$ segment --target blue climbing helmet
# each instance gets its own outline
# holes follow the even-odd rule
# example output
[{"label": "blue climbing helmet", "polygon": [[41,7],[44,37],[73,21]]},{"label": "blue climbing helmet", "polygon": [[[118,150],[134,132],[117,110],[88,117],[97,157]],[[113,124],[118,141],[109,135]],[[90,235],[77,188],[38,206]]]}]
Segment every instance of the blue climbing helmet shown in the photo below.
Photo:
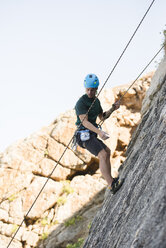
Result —
[{"label": "blue climbing helmet", "polygon": [[87,88],[98,88],[99,84],[99,80],[97,76],[94,74],[88,74],[85,78],[84,83],[84,87]]}]

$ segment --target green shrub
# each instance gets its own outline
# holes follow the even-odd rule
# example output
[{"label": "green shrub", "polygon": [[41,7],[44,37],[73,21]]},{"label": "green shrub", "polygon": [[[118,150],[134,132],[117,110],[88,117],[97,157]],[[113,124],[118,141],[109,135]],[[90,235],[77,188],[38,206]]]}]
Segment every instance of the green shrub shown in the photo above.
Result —
[{"label": "green shrub", "polygon": [[73,193],[74,191],[74,189],[70,186],[70,182],[71,181],[67,180],[63,182],[63,186],[62,193],[66,193],[67,195]]},{"label": "green shrub", "polygon": [[17,197],[17,195],[15,194],[10,195],[8,198],[9,203],[10,202],[14,201]]},{"label": "green shrub", "polygon": [[49,225],[51,226],[59,224],[59,222],[60,221],[56,220]]},{"label": "green shrub", "polygon": [[164,37],[164,43],[162,44],[164,44],[165,56],[166,54],[166,30],[163,31]]},{"label": "green shrub", "polygon": [[65,222],[65,226],[67,227],[73,225],[77,224],[75,223],[77,222],[81,220],[82,220],[82,216],[77,216],[73,217]]},{"label": "green shrub", "polygon": [[13,224],[12,229],[12,233],[15,233],[17,231],[18,227],[18,225],[17,224]]},{"label": "green shrub", "polygon": [[47,217],[46,217],[42,219],[41,222],[42,226],[45,226],[49,224],[49,221]]},{"label": "green shrub", "polygon": [[47,239],[48,235],[48,233],[46,232],[44,232],[41,237],[43,241],[44,240]]},{"label": "green shrub", "polygon": [[48,150],[47,148],[44,152],[44,157],[46,157],[47,158],[49,154],[48,151]]},{"label": "green shrub", "polygon": [[83,238],[79,238],[77,242],[73,244],[67,244],[66,248],[80,248],[82,245],[84,241],[84,239]]},{"label": "green shrub", "polygon": [[91,221],[88,225],[88,229],[90,229],[92,224],[92,223]]},{"label": "green shrub", "polygon": [[57,201],[58,206],[64,205],[65,204],[67,200],[66,197],[62,196],[58,198]]}]

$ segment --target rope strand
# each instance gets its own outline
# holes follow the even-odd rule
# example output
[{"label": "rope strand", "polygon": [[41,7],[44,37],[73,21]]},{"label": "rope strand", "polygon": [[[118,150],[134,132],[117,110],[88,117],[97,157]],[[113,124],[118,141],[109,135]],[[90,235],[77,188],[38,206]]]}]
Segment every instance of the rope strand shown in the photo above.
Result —
[{"label": "rope strand", "polygon": [[[166,45],[163,45],[153,57],[149,62],[144,68],[133,82],[127,89],[124,93],[124,95],[123,93],[118,101],[120,103],[126,94],[129,90],[135,83],[143,73],[153,61],[161,51],[164,47]],[[105,120],[103,120],[99,122],[100,127],[102,124],[103,126],[103,124]]]},{"label": "rope strand", "polygon": [[142,23],[146,16],[153,4],[154,4],[155,0],[153,0],[150,5],[146,12],[145,13],[143,17],[135,30],[129,41],[125,47],[123,51],[119,57],[113,68],[107,78],[105,82],[99,92],[97,96],[98,97],[101,91],[102,91],[110,77],[114,71],[121,59],[123,55],[127,49],[128,47],[135,35]]},{"label": "rope strand", "polygon": [[119,101],[121,101],[123,97],[124,97],[129,90],[139,78],[148,67],[153,61],[161,51],[164,47],[164,44],[159,50],[149,62],[144,68],[141,72],[129,87],[122,96],[121,96]]}]

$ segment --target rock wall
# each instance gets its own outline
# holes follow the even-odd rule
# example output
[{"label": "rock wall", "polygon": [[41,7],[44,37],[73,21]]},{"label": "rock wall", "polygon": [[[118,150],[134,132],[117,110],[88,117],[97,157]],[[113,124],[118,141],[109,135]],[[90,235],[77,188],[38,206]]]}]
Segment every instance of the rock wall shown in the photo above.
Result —
[{"label": "rock wall", "polygon": [[[50,125],[41,129],[37,132],[9,147],[0,156],[0,248],[6,248],[11,239],[49,176],[51,176],[46,186],[28,215],[12,243],[10,248],[27,248],[38,247],[57,248],[64,247],[71,242],[77,242],[79,238],[85,239],[89,231],[90,224],[96,212],[101,206],[104,196],[104,192],[106,184],[102,178],[98,169],[98,159],[79,147],[76,153],[70,147],[67,151],[57,167],[57,162],[65,149],[73,134],[75,129],[75,115],[73,109],[61,115]],[[114,177],[118,175],[118,169],[125,159],[125,152],[133,132],[136,128],[140,120],[140,111],[143,99],[150,84],[152,72],[136,82],[123,99],[120,109],[114,112],[110,118],[103,124],[103,129],[109,133],[111,137],[107,142],[112,152],[111,160],[112,166],[112,173]],[[100,98],[104,110],[108,110],[114,101],[119,99],[121,95],[125,92],[129,85],[123,85],[112,89],[108,89],[102,92]]]},{"label": "rock wall", "polygon": [[166,58],[165,56],[152,80],[151,85],[143,102],[141,122],[134,134],[127,150],[127,158],[121,168],[120,178],[125,178],[124,186],[113,196],[108,191],[102,207],[98,212],[92,224],[89,235],[83,247],[86,248],[124,248],[128,247],[135,248],[166,248],[166,175],[165,171],[166,161],[166,79]]}]

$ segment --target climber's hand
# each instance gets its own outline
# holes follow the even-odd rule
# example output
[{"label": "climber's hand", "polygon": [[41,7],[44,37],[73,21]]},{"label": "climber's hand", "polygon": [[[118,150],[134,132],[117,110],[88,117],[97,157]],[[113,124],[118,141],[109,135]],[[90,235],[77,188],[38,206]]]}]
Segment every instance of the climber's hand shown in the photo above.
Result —
[{"label": "climber's hand", "polygon": [[100,129],[99,133],[98,133],[100,138],[104,140],[108,139],[109,138],[109,134],[101,130]]},{"label": "climber's hand", "polygon": [[112,105],[115,111],[116,110],[120,107],[120,101],[117,101]]}]

